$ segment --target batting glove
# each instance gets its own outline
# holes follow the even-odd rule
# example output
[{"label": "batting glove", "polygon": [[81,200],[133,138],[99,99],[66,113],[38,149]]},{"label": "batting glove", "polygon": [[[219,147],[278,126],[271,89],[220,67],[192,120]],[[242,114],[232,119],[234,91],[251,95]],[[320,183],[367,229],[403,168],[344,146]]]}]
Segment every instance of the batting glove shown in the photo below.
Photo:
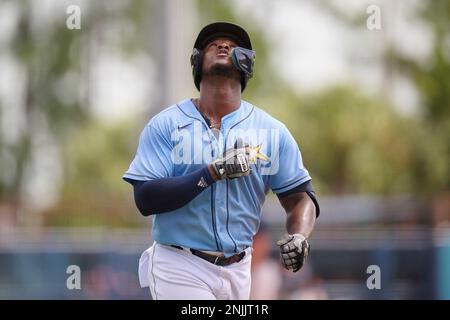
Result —
[{"label": "batting glove", "polygon": [[280,248],[280,253],[281,261],[284,267],[289,270],[296,272],[302,268],[308,256],[310,250],[310,246],[306,238],[301,234],[295,233],[297,234],[285,234],[281,240],[277,241],[277,244]]},{"label": "batting glove", "polygon": [[220,179],[233,179],[249,175],[251,171],[246,147],[243,144],[242,139],[238,138],[233,148],[227,149],[222,157],[213,161],[213,167]]}]

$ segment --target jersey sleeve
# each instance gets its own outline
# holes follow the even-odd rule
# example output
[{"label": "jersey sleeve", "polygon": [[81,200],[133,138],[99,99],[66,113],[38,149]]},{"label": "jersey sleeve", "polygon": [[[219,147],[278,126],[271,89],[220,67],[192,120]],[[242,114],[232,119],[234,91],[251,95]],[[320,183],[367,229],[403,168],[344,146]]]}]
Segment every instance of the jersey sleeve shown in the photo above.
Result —
[{"label": "jersey sleeve", "polygon": [[285,126],[281,131],[279,147],[277,159],[278,163],[279,163],[277,172],[275,174],[271,175],[269,179],[270,187],[275,194],[279,194],[290,190],[298,186],[307,181],[312,180],[306,168],[304,167],[300,150],[295,140]]},{"label": "jersey sleeve", "polygon": [[158,126],[150,122],[144,129],[140,135],[138,148],[135,156],[129,167],[129,168],[123,176],[123,179],[128,182],[131,180],[145,181],[155,179],[163,178],[172,176],[173,168],[173,163],[171,155],[173,147],[170,139],[170,135],[164,133],[164,131]]}]

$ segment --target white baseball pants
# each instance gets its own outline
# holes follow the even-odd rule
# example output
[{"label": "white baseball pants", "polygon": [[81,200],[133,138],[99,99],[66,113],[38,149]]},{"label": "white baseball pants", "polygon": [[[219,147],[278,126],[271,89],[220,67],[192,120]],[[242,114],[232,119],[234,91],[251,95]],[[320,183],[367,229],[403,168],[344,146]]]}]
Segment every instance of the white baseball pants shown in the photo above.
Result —
[{"label": "white baseball pants", "polygon": [[149,287],[152,298],[158,300],[248,300],[250,295],[251,281],[251,274],[250,272],[252,247],[247,248],[245,257],[240,261],[227,266],[217,266],[203,259],[183,250],[164,245],[154,242],[154,244],[142,254],[139,263],[139,278],[141,287]]}]

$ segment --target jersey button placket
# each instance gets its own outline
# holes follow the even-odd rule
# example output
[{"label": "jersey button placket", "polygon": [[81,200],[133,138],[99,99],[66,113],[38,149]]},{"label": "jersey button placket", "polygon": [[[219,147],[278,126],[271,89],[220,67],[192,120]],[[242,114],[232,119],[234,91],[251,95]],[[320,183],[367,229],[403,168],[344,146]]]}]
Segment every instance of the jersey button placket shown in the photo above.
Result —
[{"label": "jersey button placket", "polygon": [[225,232],[225,225],[226,221],[224,220],[224,216],[226,219],[226,211],[224,211],[225,204],[224,202],[225,190],[224,186],[226,181],[224,180],[220,180],[222,181],[218,181],[215,185],[216,187],[215,200],[214,198],[215,203],[216,213],[216,222],[218,234],[222,244],[224,251],[227,244],[223,241],[226,241]]}]

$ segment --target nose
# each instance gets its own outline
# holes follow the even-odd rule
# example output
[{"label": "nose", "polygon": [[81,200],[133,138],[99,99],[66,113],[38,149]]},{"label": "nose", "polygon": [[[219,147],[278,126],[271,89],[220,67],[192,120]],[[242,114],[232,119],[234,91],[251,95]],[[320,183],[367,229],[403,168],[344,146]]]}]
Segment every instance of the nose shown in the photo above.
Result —
[{"label": "nose", "polygon": [[223,49],[229,50],[230,47],[228,43],[225,42],[218,45],[218,47],[219,51],[221,49]]}]

